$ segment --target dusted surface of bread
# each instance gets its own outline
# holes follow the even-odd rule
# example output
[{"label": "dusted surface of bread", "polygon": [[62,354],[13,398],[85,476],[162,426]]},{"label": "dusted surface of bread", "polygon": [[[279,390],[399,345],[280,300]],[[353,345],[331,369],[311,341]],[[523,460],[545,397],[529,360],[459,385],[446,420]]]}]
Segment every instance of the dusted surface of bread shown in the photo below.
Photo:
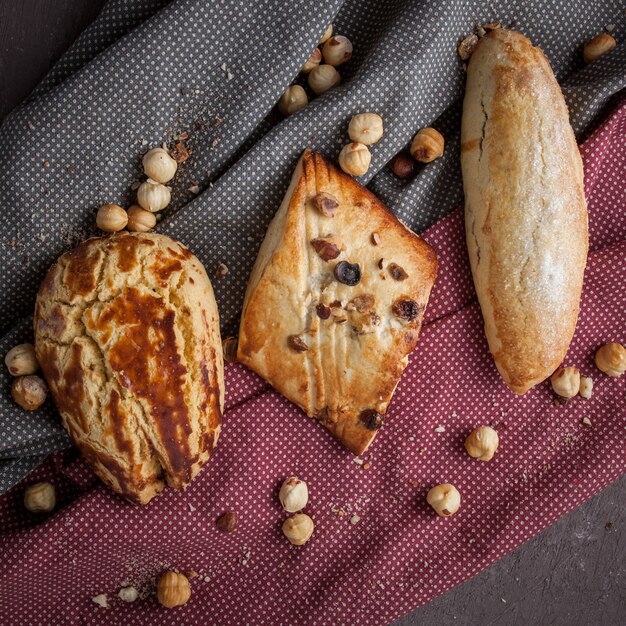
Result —
[{"label": "dusted surface of bread", "polygon": [[473,276],[484,320],[486,336],[497,367],[508,386],[516,393],[523,393],[549,376],[562,362],[575,330],[588,247],[587,211],[584,193],[582,164],[562,93],[543,52],[520,34],[499,28],[489,33],[480,40],[469,62],[461,132],[461,160],[464,180],[466,235]]},{"label": "dusted surface of bread", "polygon": [[201,263],[182,244],[164,236],[148,233],[123,233],[109,237],[90,239],[59,258],[49,271],[38,293],[35,317],[36,352],[67,431],[101,479],[115,491],[134,503],[145,503],[162,491],[164,484],[183,489],[207,461],[220,433],[223,402],[223,367],[218,314],[211,284]]},{"label": "dusted surface of bread", "polygon": [[[435,253],[424,241],[401,224],[374,195],[318,155],[307,150],[299,161],[286,195],[269,228],[251,275],[245,298],[238,347],[238,359],[270,382],[276,389],[319,421],[353,452],[359,454],[367,448],[376,434],[400,377],[408,361],[407,356],[416,346],[424,312],[436,274],[437,264]],[[339,282],[334,275],[335,266],[342,261],[359,264],[362,278],[354,287]],[[311,242],[318,239],[331,239],[343,251],[335,258],[324,262]],[[328,218],[316,208],[315,199],[320,192],[330,194],[339,202],[335,215]],[[393,311],[400,301],[406,302],[410,320],[399,318]],[[289,345],[289,336],[298,336],[307,348],[299,352]]]}]

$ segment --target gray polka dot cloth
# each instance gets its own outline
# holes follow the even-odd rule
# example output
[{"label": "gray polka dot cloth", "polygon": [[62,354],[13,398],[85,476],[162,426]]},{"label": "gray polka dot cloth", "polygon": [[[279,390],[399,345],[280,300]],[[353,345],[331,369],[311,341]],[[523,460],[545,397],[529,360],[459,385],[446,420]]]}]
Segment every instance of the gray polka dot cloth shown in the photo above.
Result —
[{"label": "gray polka dot cloth", "polygon": [[[547,0],[540,3],[520,2],[361,0],[314,2],[310,0],[224,0],[218,3],[201,0],[110,0],[96,21],[79,38],[23,106],[12,113],[0,127],[0,294],[0,351],[3,355],[15,342],[32,341],[31,314],[38,285],[52,261],[79,240],[95,234],[95,210],[101,203],[114,202],[128,207],[141,174],[141,154],[188,131],[192,157],[181,166],[173,184],[173,199],[156,230],[181,240],[204,262],[211,277],[219,263],[226,263],[230,273],[213,281],[226,335],[235,331],[247,277],[268,223],[277,208],[299,154],[308,145],[334,158],[347,140],[347,122],[356,112],[375,111],[384,117],[385,135],[373,148],[372,166],[362,181],[418,233],[463,202],[458,157],[458,132],[465,73],[456,53],[457,43],[479,23],[497,20],[526,34],[545,51],[562,85],[578,137],[584,137],[626,86],[625,18],[621,3]],[[2,367],[0,405],[0,492],[9,488],[51,452],[70,445],[50,402],[34,413],[23,412],[11,401],[9,373]],[[298,78],[298,72],[330,22],[355,45],[352,60],[340,68],[342,85],[315,99],[298,114],[284,120],[272,109],[283,90]],[[408,143],[419,127],[433,125],[446,136],[446,156],[420,170],[413,181],[399,181],[384,165]],[[582,64],[582,44],[609,26],[619,43],[616,49],[587,67]]]}]

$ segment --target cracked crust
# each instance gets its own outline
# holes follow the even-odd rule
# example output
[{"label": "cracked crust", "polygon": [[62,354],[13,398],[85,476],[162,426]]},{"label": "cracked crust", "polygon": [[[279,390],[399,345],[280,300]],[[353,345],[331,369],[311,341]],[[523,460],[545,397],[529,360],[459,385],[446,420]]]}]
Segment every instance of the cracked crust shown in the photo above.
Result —
[{"label": "cracked crust", "polygon": [[[306,150],[298,163],[286,195],[268,230],[250,277],[243,308],[238,347],[238,360],[257,372],[285,396],[321,423],[356,455],[365,451],[375,437],[402,373],[408,362],[408,355],[416,346],[424,312],[437,271],[436,254],[424,241],[399,222],[374,195],[315,153]],[[339,283],[334,274],[335,267],[342,261],[359,264],[362,278],[354,287]],[[320,239],[333,240],[340,254],[324,262],[312,242]],[[321,193],[331,194],[339,203],[334,216],[324,215],[314,200]],[[393,311],[401,312],[411,319],[400,319]],[[396,304],[406,300],[413,304]]]},{"label": "cracked crust", "polygon": [[37,356],[67,431],[103,482],[133,503],[145,503],[162,491],[165,483],[182,490],[208,459],[219,436],[224,393],[222,357],[218,314],[211,284],[202,265],[187,248],[167,237],[150,233],[123,233],[103,238],[90,239],[64,255],[52,266],[43,282],[37,298],[34,324]]},{"label": "cracked crust", "polygon": [[484,320],[486,337],[497,367],[507,385],[516,393],[523,393],[549,376],[562,363],[575,330],[588,247],[587,210],[584,196],[582,163],[561,91],[543,52],[520,34],[499,28],[483,37],[474,51],[468,67],[461,136],[461,161],[464,181],[466,236],[474,281]]}]

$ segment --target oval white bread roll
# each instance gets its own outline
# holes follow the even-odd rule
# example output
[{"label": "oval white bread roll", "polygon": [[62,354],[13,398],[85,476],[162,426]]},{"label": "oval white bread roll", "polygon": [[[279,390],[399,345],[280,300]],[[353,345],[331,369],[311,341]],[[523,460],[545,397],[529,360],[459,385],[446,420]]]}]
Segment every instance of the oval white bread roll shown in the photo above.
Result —
[{"label": "oval white bread roll", "polygon": [[464,184],[466,236],[473,277],[483,317],[488,344],[500,374],[513,392],[521,394],[548,377],[562,362],[575,330],[588,248],[588,229],[582,163],[561,91],[544,53],[521,34],[501,29],[489,33],[480,40],[469,62],[461,131],[461,160]]}]

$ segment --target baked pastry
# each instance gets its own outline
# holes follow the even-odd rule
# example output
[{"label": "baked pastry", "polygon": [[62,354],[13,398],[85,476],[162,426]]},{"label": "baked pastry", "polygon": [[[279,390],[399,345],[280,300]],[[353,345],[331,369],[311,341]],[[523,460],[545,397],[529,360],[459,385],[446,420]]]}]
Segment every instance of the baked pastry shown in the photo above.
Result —
[{"label": "baked pastry", "polygon": [[461,160],[464,184],[466,236],[473,277],[483,316],[486,336],[498,370],[512,391],[521,394],[551,375],[564,359],[576,325],[588,248],[587,209],[584,195],[582,163],[562,93],[543,52],[522,35],[502,28],[490,32],[480,40],[469,61],[461,130]]},{"label": "baked pastry", "polygon": [[267,232],[251,274],[244,301],[237,358],[317,420],[355,454],[364,452],[376,435],[400,377],[417,342],[424,312],[437,271],[436,254],[423,240],[408,229],[369,191],[314,152],[306,150],[298,163],[287,192]]},{"label": "baked pastry", "polygon": [[50,269],[39,290],[34,321],[36,354],[68,433],[100,478],[112,489],[134,503],[145,503],[162,491],[165,483],[180,490],[187,485],[208,459],[220,433],[224,388],[218,313],[211,284],[201,263],[186,247],[167,237],[150,233],[122,233],[108,237],[90,239],[64,255]]}]

